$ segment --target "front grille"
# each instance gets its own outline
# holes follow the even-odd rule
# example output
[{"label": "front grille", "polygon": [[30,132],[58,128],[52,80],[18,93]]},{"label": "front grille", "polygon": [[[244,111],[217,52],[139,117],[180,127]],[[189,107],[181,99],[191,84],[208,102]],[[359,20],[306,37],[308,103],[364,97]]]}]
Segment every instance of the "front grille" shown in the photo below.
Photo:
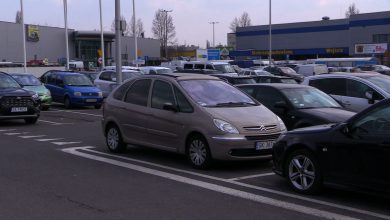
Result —
[{"label": "front grille", "polygon": [[29,97],[3,97],[1,100],[1,107],[27,107],[34,106],[34,104],[33,100]]},{"label": "front grille", "polygon": [[241,157],[250,156],[260,156],[271,155],[272,153],[272,149],[258,150],[250,148],[251,149],[235,149],[231,150],[230,155],[233,156]]},{"label": "front grille", "polygon": [[269,125],[264,125],[256,126],[252,126],[242,127],[247,131],[251,131],[251,132],[255,131],[262,132],[271,132],[276,130],[277,129],[277,125],[273,124]]},{"label": "front grille", "polygon": [[98,93],[94,92],[88,92],[90,93],[87,92],[85,93],[81,93],[83,97],[84,96],[98,96]]},{"label": "front grille", "polygon": [[263,141],[270,140],[276,140],[280,135],[280,133],[276,133],[278,134],[264,135],[259,135],[249,136],[245,136],[247,140]]}]

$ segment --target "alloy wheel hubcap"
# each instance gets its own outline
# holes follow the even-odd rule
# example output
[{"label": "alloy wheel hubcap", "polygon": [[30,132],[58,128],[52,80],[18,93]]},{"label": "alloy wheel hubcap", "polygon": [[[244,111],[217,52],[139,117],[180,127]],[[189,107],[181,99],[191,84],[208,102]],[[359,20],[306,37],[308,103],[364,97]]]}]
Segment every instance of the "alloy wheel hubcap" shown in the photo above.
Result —
[{"label": "alloy wheel hubcap", "polygon": [[193,140],[190,146],[189,152],[190,158],[193,163],[198,166],[202,165],[205,161],[207,156],[207,151],[205,145],[202,141],[198,140]]},{"label": "alloy wheel hubcap", "polygon": [[110,128],[107,135],[107,140],[108,146],[112,149],[116,149],[118,145],[119,139],[119,135],[118,131],[114,128]]},{"label": "alloy wheel hubcap", "polygon": [[306,190],[310,188],[313,184],[315,179],[315,169],[313,163],[309,158],[304,155],[297,155],[290,161],[289,168],[289,179],[295,188],[299,189],[300,190]]}]

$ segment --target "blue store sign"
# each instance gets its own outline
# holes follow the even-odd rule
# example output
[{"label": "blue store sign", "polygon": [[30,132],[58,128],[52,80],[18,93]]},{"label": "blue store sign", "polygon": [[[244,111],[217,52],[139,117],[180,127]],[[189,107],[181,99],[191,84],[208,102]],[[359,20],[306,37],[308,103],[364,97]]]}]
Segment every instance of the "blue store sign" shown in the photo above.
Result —
[{"label": "blue store sign", "polygon": [[220,50],[218,49],[208,49],[208,60],[220,60]]}]

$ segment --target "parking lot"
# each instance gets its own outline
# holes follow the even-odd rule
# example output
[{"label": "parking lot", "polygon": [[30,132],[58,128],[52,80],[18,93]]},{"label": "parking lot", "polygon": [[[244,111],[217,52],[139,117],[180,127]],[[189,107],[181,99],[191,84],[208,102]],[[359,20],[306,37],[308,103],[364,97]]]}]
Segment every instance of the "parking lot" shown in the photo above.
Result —
[{"label": "parking lot", "polygon": [[107,150],[100,123],[102,111],[91,108],[66,109],[61,105],[53,105],[49,111],[43,111],[37,125],[25,125],[23,121],[7,121],[0,124],[0,137],[2,141],[2,152],[0,156],[2,188],[0,202],[3,210],[0,214],[0,218],[7,219],[25,217],[31,214],[31,218],[51,217],[58,219],[80,218],[87,219],[127,218],[132,217],[172,219],[181,218],[191,219],[206,218],[217,218],[236,219],[240,218],[257,219],[261,218],[288,219],[296,218],[305,219],[390,219],[389,199],[381,196],[368,195],[336,189],[325,189],[321,194],[314,196],[305,196],[294,193],[283,179],[273,173],[271,162],[254,161],[246,162],[218,162],[209,170],[198,170],[190,168],[184,156],[162,151],[132,146],[123,154],[112,154]]}]

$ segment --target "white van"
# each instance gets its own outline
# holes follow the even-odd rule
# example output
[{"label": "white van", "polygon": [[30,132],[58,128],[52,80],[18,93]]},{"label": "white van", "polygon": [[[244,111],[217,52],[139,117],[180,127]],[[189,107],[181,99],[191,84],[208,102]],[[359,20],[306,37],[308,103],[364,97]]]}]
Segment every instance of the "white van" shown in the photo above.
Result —
[{"label": "white van", "polygon": [[310,76],[324,74],[328,74],[329,72],[327,66],[323,64],[304,64],[306,65],[301,65],[296,67],[296,69],[295,69],[297,73],[306,77],[306,76]]}]

